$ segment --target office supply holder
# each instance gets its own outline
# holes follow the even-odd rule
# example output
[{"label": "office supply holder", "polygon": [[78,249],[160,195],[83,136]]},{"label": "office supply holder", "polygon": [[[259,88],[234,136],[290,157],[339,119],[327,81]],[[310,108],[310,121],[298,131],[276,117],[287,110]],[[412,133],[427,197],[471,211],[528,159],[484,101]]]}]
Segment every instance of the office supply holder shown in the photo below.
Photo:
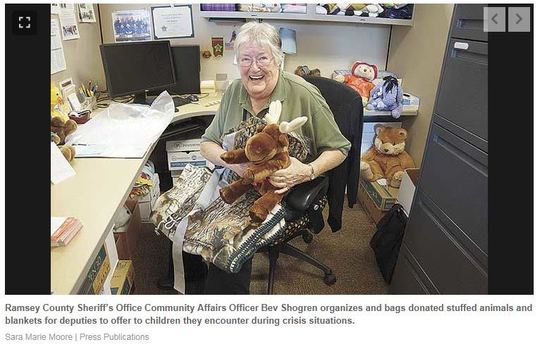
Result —
[{"label": "office supply holder", "polygon": [[88,96],[90,97],[85,97],[82,103],[81,104],[82,110],[88,110],[92,111],[96,109],[97,107],[97,101],[95,96]]}]

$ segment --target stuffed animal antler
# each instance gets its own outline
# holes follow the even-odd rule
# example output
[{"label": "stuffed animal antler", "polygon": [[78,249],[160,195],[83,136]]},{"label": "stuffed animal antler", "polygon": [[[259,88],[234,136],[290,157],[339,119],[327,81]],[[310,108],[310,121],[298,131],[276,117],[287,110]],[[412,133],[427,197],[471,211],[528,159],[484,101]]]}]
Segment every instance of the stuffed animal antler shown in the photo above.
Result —
[{"label": "stuffed animal antler", "polygon": [[228,151],[221,155],[222,160],[230,164],[251,163],[245,172],[243,178],[233,182],[220,190],[220,196],[226,203],[231,204],[250,189],[255,183],[259,192],[262,196],[256,200],[250,210],[250,217],[253,223],[258,224],[264,221],[276,204],[280,202],[285,193],[278,194],[274,191],[278,189],[269,182],[268,177],[278,170],[288,167],[290,163],[287,134],[300,127],[307,121],[307,117],[299,117],[290,122],[282,122],[278,125],[282,107],[280,101],[275,101],[270,104],[268,113],[265,117],[267,125],[259,126],[254,135],[247,140],[245,148]]}]

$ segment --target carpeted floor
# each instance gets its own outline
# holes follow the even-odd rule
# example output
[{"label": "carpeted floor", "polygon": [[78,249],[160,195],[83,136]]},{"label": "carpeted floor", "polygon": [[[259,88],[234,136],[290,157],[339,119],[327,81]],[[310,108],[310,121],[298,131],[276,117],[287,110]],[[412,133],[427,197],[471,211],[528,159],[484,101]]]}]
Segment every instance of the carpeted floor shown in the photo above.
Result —
[{"label": "carpeted floor", "polygon": [[[309,244],[305,244],[301,238],[294,239],[293,244],[329,266],[337,277],[337,282],[330,287],[323,282],[323,272],[309,264],[286,255],[281,255],[278,261],[274,294],[387,294],[388,286],[384,281],[377,267],[372,250],[369,246],[369,241],[375,230],[375,226],[360,205],[356,204],[352,209],[345,207],[343,214],[343,228],[338,232],[333,234],[328,226]],[[136,272],[135,287],[135,294],[176,294],[176,291],[166,291],[158,289],[155,284],[157,280],[165,274],[167,267],[167,248],[169,244],[167,239],[161,235],[156,235],[153,230],[153,226],[149,224],[143,224],[138,245],[138,255],[133,259]],[[266,294],[268,271],[268,257],[264,254],[256,254],[253,264],[251,294]]]}]

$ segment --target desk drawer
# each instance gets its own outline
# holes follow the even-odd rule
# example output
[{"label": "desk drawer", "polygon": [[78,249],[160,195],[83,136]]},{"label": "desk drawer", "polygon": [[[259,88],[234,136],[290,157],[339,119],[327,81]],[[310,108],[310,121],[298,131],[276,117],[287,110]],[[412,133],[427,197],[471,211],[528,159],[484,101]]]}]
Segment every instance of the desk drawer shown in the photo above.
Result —
[{"label": "desk drawer", "polygon": [[488,47],[487,43],[456,39],[450,38],[446,52],[446,56],[434,112],[440,116],[485,140],[488,139]]},{"label": "desk drawer", "polygon": [[473,4],[461,4],[455,6],[455,8],[451,26],[451,37],[483,41],[487,41],[488,37],[488,33],[483,31],[483,5]]},{"label": "desk drawer", "polygon": [[419,189],[437,205],[465,234],[477,247],[487,254],[488,240],[487,241],[488,228],[488,155],[449,132],[433,123],[425,153],[424,163],[419,181]]},{"label": "desk drawer", "polygon": [[441,294],[484,294],[488,292],[487,271],[460,243],[448,228],[433,212],[433,205],[426,200],[421,192],[417,192],[416,198],[404,236],[404,242],[427,275]]}]

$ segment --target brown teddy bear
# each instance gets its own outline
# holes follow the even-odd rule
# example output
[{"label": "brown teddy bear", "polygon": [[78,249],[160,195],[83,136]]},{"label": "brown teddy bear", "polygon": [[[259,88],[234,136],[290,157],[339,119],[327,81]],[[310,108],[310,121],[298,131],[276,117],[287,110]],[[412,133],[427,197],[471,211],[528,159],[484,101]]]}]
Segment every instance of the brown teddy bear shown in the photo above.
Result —
[{"label": "brown teddy bear", "polygon": [[379,124],[375,126],[376,134],[374,138],[374,143],[372,147],[361,156],[361,175],[363,179],[372,182],[385,177],[389,185],[396,188],[400,186],[404,170],[415,167],[413,159],[405,150],[405,141],[407,138],[407,130],[400,128],[385,127]]},{"label": "brown teddy bear", "polygon": [[[59,146],[61,152],[68,162],[69,162],[74,159],[75,155],[75,149],[73,146],[69,145]],[[52,132],[51,133],[51,141],[53,142],[57,145],[59,145],[60,141],[60,137],[56,134]]]},{"label": "brown teddy bear", "polygon": [[275,193],[276,187],[272,185],[267,178],[275,172],[290,165],[290,159],[288,151],[288,133],[300,127],[307,121],[307,117],[299,117],[290,122],[282,122],[278,126],[277,122],[281,113],[281,101],[275,101],[270,104],[269,112],[266,116],[267,125],[259,126],[255,134],[247,140],[245,148],[228,151],[220,156],[223,161],[230,164],[251,163],[241,179],[233,182],[220,190],[220,196],[226,203],[231,204],[256,184],[258,191],[262,196],[255,201],[249,212],[252,223],[256,225],[264,221],[269,213],[286,193],[279,194]]},{"label": "brown teddy bear", "polygon": [[60,116],[55,116],[51,118],[51,132],[55,133],[60,139],[57,144],[65,144],[65,138],[70,134],[74,132],[77,128],[77,123],[69,118],[66,122]]}]

